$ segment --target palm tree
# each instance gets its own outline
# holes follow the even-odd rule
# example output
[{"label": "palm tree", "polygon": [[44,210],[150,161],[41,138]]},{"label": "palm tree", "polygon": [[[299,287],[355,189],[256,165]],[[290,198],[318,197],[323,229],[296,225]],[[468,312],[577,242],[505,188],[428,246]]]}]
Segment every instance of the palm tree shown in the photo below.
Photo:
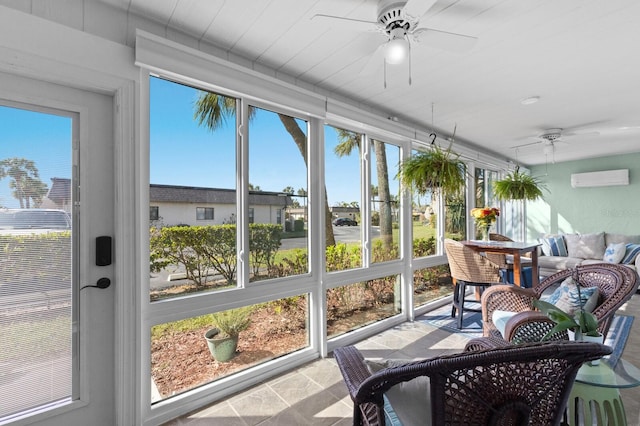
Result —
[{"label": "palm tree", "polygon": [[46,193],[47,187],[39,178],[39,173],[34,161],[16,157],[5,159],[0,162],[0,180],[9,176],[12,180],[9,185],[13,192],[13,196],[20,202],[20,208],[31,208],[31,200],[35,204],[39,204]]},{"label": "palm tree", "polygon": [[[391,206],[392,200],[390,192],[388,171],[385,145],[383,142],[373,139],[374,152],[376,157],[376,171],[378,179],[377,193],[379,201],[380,211],[380,234],[385,248],[391,248],[393,239],[392,232],[392,211]],[[360,146],[361,135],[357,133],[337,128],[336,129],[340,143],[335,147],[334,152],[339,157],[350,155],[353,149]],[[372,191],[374,187],[372,184]]]},{"label": "palm tree", "polygon": [[[199,96],[195,103],[195,110],[194,117],[200,125],[204,124],[212,131],[218,128],[224,123],[226,119],[235,114],[236,110],[236,102],[235,98],[227,97],[213,93],[201,91]],[[307,145],[307,137],[294,118],[283,114],[277,114],[285,129],[291,136],[302,156],[308,168]],[[331,220],[331,216],[325,190],[325,224],[326,246],[335,245],[335,240]],[[255,108],[249,107],[249,121],[255,116]]]}]

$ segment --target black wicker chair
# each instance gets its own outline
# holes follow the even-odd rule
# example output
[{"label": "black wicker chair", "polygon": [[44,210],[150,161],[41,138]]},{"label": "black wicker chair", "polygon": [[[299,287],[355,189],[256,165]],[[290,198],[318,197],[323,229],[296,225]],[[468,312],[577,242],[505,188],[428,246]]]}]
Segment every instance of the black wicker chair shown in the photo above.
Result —
[{"label": "black wicker chair", "polygon": [[[560,425],[574,379],[583,362],[599,358],[610,353],[612,348],[596,343],[560,341],[507,346],[488,350],[466,352],[413,362],[372,373],[360,352],[353,346],[338,348],[333,352],[354,405],[353,425],[384,425],[394,415],[389,416],[389,404],[384,395],[394,386],[418,378],[429,377],[428,385],[424,386],[423,404],[429,404],[432,425]],[[426,419],[422,424],[428,424]]]}]

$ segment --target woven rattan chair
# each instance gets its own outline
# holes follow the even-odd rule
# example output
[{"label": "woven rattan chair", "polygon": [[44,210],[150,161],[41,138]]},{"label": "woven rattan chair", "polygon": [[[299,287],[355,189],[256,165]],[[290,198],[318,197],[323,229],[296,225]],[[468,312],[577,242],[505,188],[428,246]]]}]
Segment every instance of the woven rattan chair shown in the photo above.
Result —
[{"label": "woven rattan chair", "polygon": [[[618,308],[633,296],[639,285],[637,272],[623,265],[603,263],[595,264],[579,266],[575,269],[564,270],[548,277],[541,282],[539,286],[533,289],[526,289],[508,285],[495,286],[485,291],[482,296],[483,335],[487,336],[502,337],[507,341],[516,343],[538,341],[555,325],[548,318],[533,307],[533,300],[540,298],[544,292],[549,290],[577,272],[581,287],[598,287],[599,291],[598,303],[592,313],[598,318],[600,332],[606,337],[613,317]],[[503,337],[492,322],[493,312],[497,310],[518,313],[508,320]]]},{"label": "woven rattan chair", "polygon": [[483,289],[489,286],[500,283],[500,265],[494,263],[490,260],[459,242],[450,239],[446,239],[444,244],[450,270],[451,276],[455,283],[454,289],[452,311],[452,318],[458,314],[457,321],[457,327],[462,328],[463,315],[465,310],[476,312],[480,312],[480,308],[465,307],[465,303],[479,301],[466,298],[467,287],[471,286]]},{"label": "woven rattan chair", "polygon": [[431,422],[422,418],[419,425],[556,425],[560,424],[574,379],[580,366],[586,361],[599,358],[610,353],[612,348],[597,343],[557,341],[551,342],[517,345],[482,351],[472,351],[425,360],[385,369],[372,373],[360,352],[353,346],[338,348],[333,352],[354,405],[353,425],[389,425],[401,420],[401,413],[394,412],[390,399],[384,394],[393,387],[417,378],[428,377],[424,382],[424,390],[420,387],[405,399],[416,399],[431,415]]}]

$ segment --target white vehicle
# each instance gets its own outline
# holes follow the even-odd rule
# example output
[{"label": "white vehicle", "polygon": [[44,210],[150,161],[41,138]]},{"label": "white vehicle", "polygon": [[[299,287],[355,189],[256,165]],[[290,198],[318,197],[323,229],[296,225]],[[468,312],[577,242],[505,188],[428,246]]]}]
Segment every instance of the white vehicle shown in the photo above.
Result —
[{"label": "white vehicle", "polygon": [[71,218],[69,214],[63,210],[49,209],[0,209],[0,235],[24,235],[63,231],[71,229]]}]

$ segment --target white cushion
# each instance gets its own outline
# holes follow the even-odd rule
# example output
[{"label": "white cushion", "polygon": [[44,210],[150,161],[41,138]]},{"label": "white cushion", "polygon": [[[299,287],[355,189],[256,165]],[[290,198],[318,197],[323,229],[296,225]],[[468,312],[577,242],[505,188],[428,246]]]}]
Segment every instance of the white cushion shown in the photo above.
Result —
[{"label": "white cushion", "polygon": [[616,264],[620,263],[624,256],[626,251],[626,243],[612,243],[606,248],[605,253],[603,259],[606,262]]},{"label": "white cushion", "polygon": [[494,325],[500,332],[503,337],[505,336],[505,332],[506,324],[510,318],[514,316],[518,312],[505,311],[499,310],[495,310],[492,314],[492,321]]}]

